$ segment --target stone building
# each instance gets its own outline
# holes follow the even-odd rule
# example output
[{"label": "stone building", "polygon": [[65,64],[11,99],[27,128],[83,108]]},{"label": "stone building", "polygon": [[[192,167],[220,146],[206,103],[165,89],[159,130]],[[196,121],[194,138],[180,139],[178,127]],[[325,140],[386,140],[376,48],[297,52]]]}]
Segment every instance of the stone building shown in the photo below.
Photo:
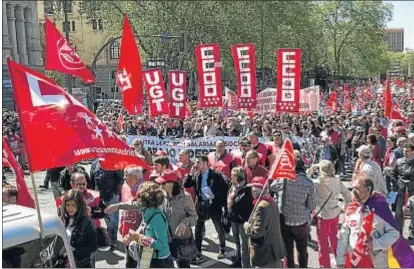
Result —
[{"label": "stone building", "polygon": [[41,55],[41,49],[39,35],[37,5],[38,1],[2,1],[2,35],[3,39],[2,48],[3,55],[2,64],[2,73],[3,77],[2,84],[2,94],[3,98],[2,105],[10,109],[14,109],[14,104],[10,79],[7,68],[6,58],[9,57],[15,61],[34,69],[41,71],[43,70],[43,59]]},{"label": "stone building", "polygon": [[[98,19],[90,19],[84,14],[80,14],[78,5],[79,1],[68,1],[68,25],[65,24],[63,9],[56,10],[57,6],[50,3],[54,1],[38,1],[38,13],[40,29],[44,29],[44,18],[46,16],[51,20],[62,34],[65,35],[65,27],[69,28],[69,41],[76,50],[82,61],[87,65],[91,65],[98,50],[114,36],[107,31],[102,21]],[[108,98],[120,98],[120,94],[119,90],[116,86],[115,74],[117,69],[120,45],[118,40],[111,45],[107,46],[105,50],[100,55],[96,63],[96,82],[98,97],[101,96],[100,92],[105,92]],[[73,87],[85,93],[89,93],[90,87],[82,84],[81,79],[76,79]],[[44,47],[44,30],[41,33],[41,43]],[[118,35],[121,35],[122,31],[121,28]]]}]

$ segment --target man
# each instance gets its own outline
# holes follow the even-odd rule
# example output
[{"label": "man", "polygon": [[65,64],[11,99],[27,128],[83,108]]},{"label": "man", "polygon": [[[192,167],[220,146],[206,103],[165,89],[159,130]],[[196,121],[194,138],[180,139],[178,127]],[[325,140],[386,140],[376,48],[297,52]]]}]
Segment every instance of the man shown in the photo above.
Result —
[{"label": "man", "polygon": [[[239,166],[245,166],[246,164],[246,153],[252,150],[251,142],[250,142],[247,137],[244,137],[239,140],[239,151],[237,151],[234,155],[234,160],[236,165]],[[259,159],[259,164],[263,166],[267,165],[266,164],[266,155],[261,155],[263,154],[258,153]]]},{"label": "man", "polygon": [[[100,198],[103,202],[105,206],[111,205],[112,204],[119,203],[121,189],[124,182],[123,174],[123,170],[115,170],[111,171],[103,169],[98,159],[95,159],[91,165],[91,178],[96,184],[96,190],[98,190],[100,194]],[[114,213],[109,213],[105,219],[108,231],[111,250],[116,248],[119,217],[119,212],[112,212]]]},{"label": "man", "polygon": [[[399,238],[399,233],[392,218],[392,214],[383,196],[379,194],[375,194],[374,189],[375,183],[371,178],[364,175],[358,175],[352,183],[354,202],[348,205],[345,215],[345,220],[340,231],[336,260],[338,268],[344,268],[346,264],[346,258],[347,252],[351,257],[354,252],[367,252],[365,255],[372,258],[374,267],[388,267],[388,250]],[[362,221],[372,210],[374,210],[373,230],[369,236],[364,238],[365,249],[357,249],[358,243],[359,235],[362,230]],[[355,262],[351,267],[358,267],[359,262],[365,262],[366,256],[359,260],[350,260]]]},{"label": "man", "polygon": [[236,166],[234,159],[234,156],[225,149],[225,144],[223,140],[217,140],[216,145],[216,152],[212,152],[208,154],[208,157],[210,168],[220,173],[225,176],[228,181],[230,178],[230,173],[232,168]]},{"label": "man", "polygon": [[294,253],[294,243],[296,243],[296,247],[298,254],[300,268],[307,268],[308,262],[308,254],[307,249],[309,228],[308,223],[308,212],[312,212],[315,208],[315,194],[314,185],[312,181],[306,177],[304,162],[301,157],[297,156],[295,159],[296,167],[295,165],[296,180],[280,180],[274,181],[271,185],[270,190],[276,193],[279,209],[281,216],[281,227],[283,239],[286,247],[287,255],[287,267],[291,268],[295,268]]},{"label": "man", "polygon": [[374,184],[374,190],[384,195],[384,197],[387,197],[388,193],[387,189],[386,182],[382,174],[381,168],[375,161],[371,160],[372,154],[371,148],[366,145],[361,145],[357,150],[359,159],[356,164],[355,173],[362,173],[369,177],[373,180]]},{"label": "man", "polygon": [[[184,181],[188,176],[194,164],[195,163],[190,160],[190,150],[188,149],[183,149],[180,151],[179,158],[179,162],[176,170],[180,176],[181,182],[185,182]],[[185,192],[186,190],[191,196],[194,203],[196,200],[196,194],[193,186],[190,188],[185,188]]]},{"label": "man", "polygon": [[172,129],[168,126],[168,122],[166,121],[165,120],[162,124],[162,129],[161,127],[158,133],[158,137],[162,139],[168,137],[172,135]]},{"label": "man", "polygon": [[80,172],[80,173],[84,174],[87,182],[87,188],[90,189],[95,189],[95,183],[88,175],[83,167],[76,164],[69,164],[71,165],[66,165],[64,169],[60,172],[59,182],[58,184],[61,189],[60,188],[60,193],[59,198],[61,195],[61,190],[62,188],[64,193],[65,192],[71,189],[72,189],[72,187],[70,183],[71,175],[76,172]]},{"label": "man", "polygon": [[184,130],[179,119],[178,119],[176,120],[175,121],[174,126],[171,131],[171,137],[174,138],[182,138],[183,136],[183,132]]},{"label": "man", "polygon": [[339,131],[335,130],[330,121],[329,121],[325,124],[326,130],[326,134],[331,142],[333,147],[335,148],[337,154],[337,158],[338,160],[335,165],[336,172],[340,170],[339,166],[340,167],[339,161],[341,150],[341,134]]},{"label": "man", "polygon": [[258,177],[262,177],[267,178],[269,172],[266,168],[259,164],[259,157],[258,153],[254,150],[250,150],[252,151],[247,152],[246,157],[245,172],[246,170],[246,180],[249,184],[253,178]]},{"label": "man", "polygon": [[39,185],[40,188],[48,189],[49,187],[49,182],[51,183],[52,191],[55,199],[56,199],[61,196],[61,194],[59,190],[59,180],[61,172],[65,169],[64,165],[63,167],[59,167],[48,169],[47,168],[46,174],[43,185]]},{"label": "man", "polygon": [[[244,229],[246,234],[249,238],[250,262],[253,267],[270,268],[282,268],[281,263],[281,259],[286,255],[280,227],[279,212],[277,205],[269,194],[268,187],[265,188],[267,179],[263,177],[255,177],[249,185],[252,189],[251,190],[254,201],[258,203],[255,209],[252,213],[251,222],[244,222]],[[261,200],[258,200],[261,192],[263,192]],[[256,246],[260,244],[260,248]]]},{"label": "man", "polygon": [[347,133],[346,128],[343,127],[343,118],[340,116],[338,116],[335,121],[334,128],[336,131],[340,133],[339,145],[338,150],[338,171],[339,172],[343,175],[345,171],[345,166],[346,152],[346,145]]},{"label": "man", "polygon": [[[395,191],[397,191],[397,198],[395,204],[396,207],[395,212],[395,218],[399,226],[398,228],[401,233],[403,226],[404,221],[403,212],[403,208],[405,200],[405,193],[408,192],[408,196],[410,197],[414,195],[414,143],[406,143],[404,146],[404,157],[397,160],[397,163],[392,173],[392,183]],[[409,229],[409,238],[410,240],[414,239],[414,216],[412,213],[411,217],[411,221]]]},{"label": "man", "polygon": [[265,167],[270,168],[271,168],[278,154],[282,148],[284,140],[281,132],[279,131],[274,131],[273,134],[274,139],[273,143],[268,145],[268,150],[266,155],[267,157],[267,161],[268,165]]},{"label": "man", "polygon": [[139,138],[135,138],[133,141],[133,146],[135,151],[137,155],[143,155],[145,158],[146,163],[151,166],[154,165],[153,162],[151,154],[143,147],[143,143],[141,139]]},{"label": "man", "polygon": [[202,261],[201,248],[205,223],[210,217],[219,236],[220,250],[217,258],[222,260],[225,256],[226,247],[225,232],[221,219],[222,214],[227,202],[227,198],[228,186],[221,175],[209,168],[208,161],[208,157],[205,155],[199,155],[197,160],[184,184],[184,188],[189,188],[194,187],[196,194],[196,209],[198,217],[195,229],[195,241],[197,249],[199,253],[194,262],[198,263]]},{"label": "man", "polygon": [[248,135],[248,139],[250,140],[253,151],[254,150],[261,154],[263,156],[267,156],[267,150],[268,152],[266,145],[260,142],[259,142],[258,138],[258,134],[254,132],[252,132]]},{"label": "man", "polygon": [[[142,218],[141,213],[135,210],[122,210],[119,230],[123,242],[125,247],[126,263],[126,268],[137,268],[137,262],[130,255],[128,249],[129,243],[132,241],[129,237],[129,230],[136,230],[139,228]],[[121,192],[121,202],[126,203],[131,202],[135,199],[139,186],[144,182],[142,169],[139,167],[129,167],[124,170],[125,183],[123,184]]]},{"label": "man", "polygon": [[328,160],[332,162],[335,165],[338,159],[338,154],[336,149],[330,144],[329,137],[327,136],[322,136],[321,141],[322,141],[322,145],[317,148],[315,155],[316,163],[318,163],[322,161],[323,160]]},{"label": "man", "polygon": [[169,160],[167,156],[159,156],[154,159],[154,169],[152,172],[150,176],[150,180],[155,180],[155,178],[162,176],[163,172],[169,169],[170,169],[170,164]]}]

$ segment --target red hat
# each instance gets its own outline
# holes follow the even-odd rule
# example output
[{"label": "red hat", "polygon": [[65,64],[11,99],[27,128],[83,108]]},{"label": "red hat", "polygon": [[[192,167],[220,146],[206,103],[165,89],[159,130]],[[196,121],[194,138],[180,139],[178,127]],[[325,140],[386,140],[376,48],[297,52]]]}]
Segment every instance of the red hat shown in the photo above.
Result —
[{"label": "red hat", "polygon": [[175,172],[177,171],[169,170],[165,170],[161,176],[155,179],[155,182],[159,184],[164,184],[168,182],[179,182],[179,178],[177,173]]},{"label": "red hat", "polygon": [[263,177],[254,177],[252,180],[247,186],[252,187],[262,188],[266,185],[267,179]]},{"label": "red hat", "polygon": [[155,156],[159,157],[160,156],[167,156],[167,153],[161,150],[158,150],[155,154]]}]

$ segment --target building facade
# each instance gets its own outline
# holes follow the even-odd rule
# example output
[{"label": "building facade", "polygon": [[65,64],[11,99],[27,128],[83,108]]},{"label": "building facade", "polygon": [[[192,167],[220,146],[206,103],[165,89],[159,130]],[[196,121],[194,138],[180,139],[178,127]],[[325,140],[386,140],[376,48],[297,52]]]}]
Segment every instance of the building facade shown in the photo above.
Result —
[{"label": "building facade", "polygon": [[4,108],[14,109],[14,104],[10,79],[7,68],[6,59],[9,57],[19,63],[30,67],[39,71],[43,71],[43,59],[41,54],[41,50],[38,24],[37,1],[2,1],[2,35],[3,39],[2,48],[3,55],[2,64],[2,73],[3,77],[2,84],[2,95],[3,99],[2,104]]},{"label": "building facade", "polygon": [[395,28],[391,29],[385,29],[385,39],[389,49],[389,51],[398,52],[403,52],[404,50],[404,29],[402,28]]},{"label": "building facade", "polygon": [[[87,65],[91,65],[98,50],[113,37],[105,28],[104,23],[98,19],[88,19],[86,15],[79,12],[79,1],[68,1],[68,23],[65,25],[64,14],[62,8],[57,6],[51,1],[38,1],[38,7],[39,27],[41,30],[41,43],[44,48],[44,18],[45,16],[53,22],[60,32],[65,35],[66,26],[69,31],[69,43],[75,48],[77,53],[83,62]],[[116,41],[105,48],[97,60],[95,68],[97,92],[99,98],[103,92],[108,98],[120,98],[121,94],[116,86],[115,74],[117,69],[120,45],[119,41]],[[90,94],[90,87],[84,85],[80,79],[76,79],[73,86],[75,90],[84,92]]]}]

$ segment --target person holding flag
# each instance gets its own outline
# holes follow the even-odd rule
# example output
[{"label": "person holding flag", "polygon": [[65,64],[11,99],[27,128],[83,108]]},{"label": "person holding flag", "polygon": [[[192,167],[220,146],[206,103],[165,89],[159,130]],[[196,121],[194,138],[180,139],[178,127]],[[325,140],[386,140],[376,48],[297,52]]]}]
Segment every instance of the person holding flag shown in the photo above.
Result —
[{"label": "person holding flag", "polygon": [[337,253],[337,267],[342,268],[346,267],[359,268],[385,267],[400,268],[414,268],[414,253],[408,244],[400,235],[397,222],[393,218],[392,213],[385,199],[381,194],[374,192],[374,183],[372,179],[364,174],[359,174],[352,183],[353,189],[353,202],[348,205],[345,214],[345,220],[340,231]]}]

